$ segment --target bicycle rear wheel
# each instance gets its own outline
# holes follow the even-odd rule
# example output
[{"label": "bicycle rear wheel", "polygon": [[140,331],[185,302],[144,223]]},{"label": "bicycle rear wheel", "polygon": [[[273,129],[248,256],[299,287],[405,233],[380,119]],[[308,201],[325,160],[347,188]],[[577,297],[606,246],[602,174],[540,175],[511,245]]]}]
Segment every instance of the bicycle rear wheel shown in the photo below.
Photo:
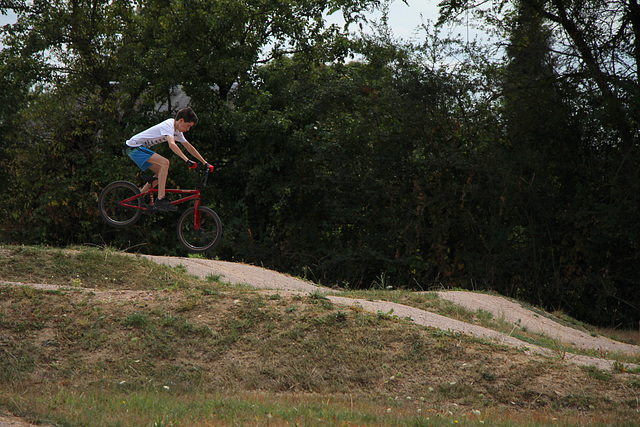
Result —
[{"label": "bicycle rear wheel", "polygon": [[143,201],[141,197],[136,198],[128,203],[131,207],[122,206],[121,202],[125,200],[140,194],[140,190],[132,183],[125,181],[117,181],[108,185],[102,191],[99,197],[99,210],[102,217],[109,225],[119,228],[129,227],[139,220],[142,213],[141,209],[134,208],[135,206],[142,207]]},{"label": "bicycle rear wheel", "polygon": [[222,227],[221,222],[217,214],[209,208],[200,206],[198,209],[199,221],[199,227],[196,227],[197,219],[195,218],[196,212],[194,207],[187,209],[181,216],[178,222],[177,228],[177,232],[180,243],[191,253],[200,253],[208,251],[214,248],[218,243],[222,234]]}]

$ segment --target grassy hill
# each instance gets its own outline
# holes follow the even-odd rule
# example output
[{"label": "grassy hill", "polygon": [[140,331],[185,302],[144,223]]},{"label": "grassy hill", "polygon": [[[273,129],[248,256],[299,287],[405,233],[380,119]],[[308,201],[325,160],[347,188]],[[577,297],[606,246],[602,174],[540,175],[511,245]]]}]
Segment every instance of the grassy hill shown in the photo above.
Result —
[{"label": "grassy hill", "polygon": [[[637,425],[640,418],[640,372],[626,371],[623,364],[611,371],[575,366],[562,359],[527,355],[513,348],[441,330],[422,327],[388,314],[370,314],[355,306],[337,306],[318,293],[298,295],[223,284],[213,277],[202,280],[186,274],[183,268],[158,265],[146,259],[98,249],[61,250],[45,247],[0,247],[0,313],[0,413],[12,413],[35,423],[76,426],[338,425]],[[49,286],[22,286],[16,282]]]}]

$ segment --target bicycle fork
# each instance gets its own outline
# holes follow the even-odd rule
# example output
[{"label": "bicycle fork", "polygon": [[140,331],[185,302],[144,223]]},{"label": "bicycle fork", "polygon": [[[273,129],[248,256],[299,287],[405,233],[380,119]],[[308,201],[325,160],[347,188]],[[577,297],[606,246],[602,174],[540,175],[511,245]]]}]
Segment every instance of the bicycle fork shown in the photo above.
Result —
[{"label": "bicycle fork", "polygon": [[198,188],[196,192],[197,198],[195,199],[194,212],[194,228],[195,232],[200,230],[201,222],[201,217],[199,209],[200,205],[200,191]]}]

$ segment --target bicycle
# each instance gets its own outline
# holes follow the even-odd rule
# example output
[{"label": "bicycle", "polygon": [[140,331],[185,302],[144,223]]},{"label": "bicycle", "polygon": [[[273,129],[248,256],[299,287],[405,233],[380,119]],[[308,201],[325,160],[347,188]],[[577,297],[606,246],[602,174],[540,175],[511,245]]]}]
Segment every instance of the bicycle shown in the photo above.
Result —
[{"label": "bicycle", "polygon": [[[204,175],[203,183],[194,189],[166,189],[166,194],[180,194],[186,196],[171,202],[172,206],[195,200],[195,205],[184,211],[177,222],[177,234],[180,242],[190,253],[202,253],[211,250],[219,243],[222,233],[222,225],[218,216],[212,209],[200,205],[200,190],[206,187],[208,181],[209,169],[197,171]],[[101,216],[108,224],[116,228],[125,228],[134,225],[143,214],[154,214],[161,211],[153,207],[154,196],[158,190],[152,186],[149,190],[142,193],[136,185],[127,181],[116,181],[107,185],[102,191],[99,197],[98,203]],[[152,183],[158,178],[142,176],[146,182]],[[148,195],[150,199],[150,204],[145,203],[144,199]]]}]

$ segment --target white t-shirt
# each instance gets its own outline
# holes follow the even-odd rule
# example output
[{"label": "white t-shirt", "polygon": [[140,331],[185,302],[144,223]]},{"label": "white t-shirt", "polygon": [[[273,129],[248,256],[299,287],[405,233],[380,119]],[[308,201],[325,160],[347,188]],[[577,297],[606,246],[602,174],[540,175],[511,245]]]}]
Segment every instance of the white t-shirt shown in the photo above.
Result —
[{"label": "white t-shirt", "polygon": [[182,132],[180,132],[174,128],[175,119],[168,119],[156,125],[151,127],[146,130],[135,135],[130,139],[126,141],[126,145],[130,147],[138,147],[143,146],[148,148],[166,141],[168,136],[173,136],[176,141],[183,142],[187,142]]}]

